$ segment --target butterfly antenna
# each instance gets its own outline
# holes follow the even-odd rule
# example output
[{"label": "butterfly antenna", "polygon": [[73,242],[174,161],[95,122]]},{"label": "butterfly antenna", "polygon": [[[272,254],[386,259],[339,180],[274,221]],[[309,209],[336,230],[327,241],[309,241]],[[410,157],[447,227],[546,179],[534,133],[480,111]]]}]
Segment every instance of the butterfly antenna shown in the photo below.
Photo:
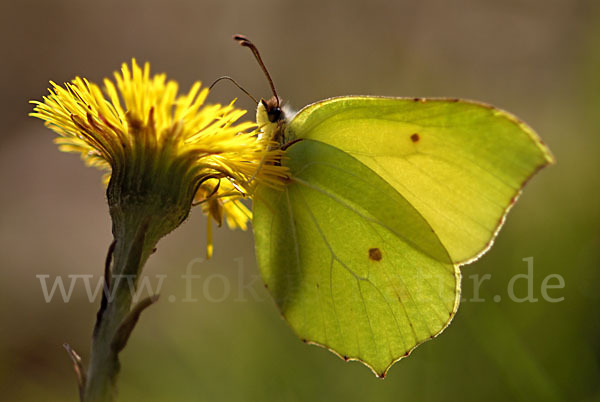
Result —
[{"label": "butterfly antenna", "polygon": [[228,76],[222,76],[217,79],[210,85],[209,90],[213,90],[211,89],[219,82],[223,80],[226,80],[231,82],[239,89],[243,92],[250,98],[252,99],[254,103],[258,104],[258,101],[244,88],[240,85],[232,78]]},{"label": "butterfly antenna", "polygon": [[264,63],[263,62],[259,52],[257,48],[246,36],[240,34],[232,36],[234,40],[238,41],[241,46],[247,47],[251,50],[269,82],[271,89],[277,101],[277,107],[279,107],[279,98],[276,91],[273,81]]}]

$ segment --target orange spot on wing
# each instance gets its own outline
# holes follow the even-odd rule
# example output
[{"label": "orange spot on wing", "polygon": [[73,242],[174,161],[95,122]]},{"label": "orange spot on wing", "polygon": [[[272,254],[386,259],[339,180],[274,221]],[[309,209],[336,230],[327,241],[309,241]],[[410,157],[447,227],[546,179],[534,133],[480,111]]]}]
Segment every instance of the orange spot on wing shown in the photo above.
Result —
[{"label": "orange spot on wing", "polygon": [[370,248],[369,251],[369,259],[375,261],[380,261],[382,258],[382,254],[380,249],[378,248]]}]

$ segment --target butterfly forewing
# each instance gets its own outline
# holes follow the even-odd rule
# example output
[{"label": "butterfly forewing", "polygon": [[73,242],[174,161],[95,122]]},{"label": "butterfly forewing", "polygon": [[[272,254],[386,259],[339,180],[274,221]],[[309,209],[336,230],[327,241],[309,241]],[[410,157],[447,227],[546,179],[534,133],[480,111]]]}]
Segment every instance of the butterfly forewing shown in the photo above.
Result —
[{"label": "butterfly forewing", "polygon": [[341,97],[315,103],[301,110],[289,124],[286,135],[290,139],[310,139],[329,144],[353,156],[371,169],[394,188],[416,208],[435,231],[455,263],[463,263],[477,257],[489,247],[507,212],[528,179],[541,168],[553,161],[550,152],[531,129],[512,115],[490,106],[472,102],[455,100],[366,97]]}]

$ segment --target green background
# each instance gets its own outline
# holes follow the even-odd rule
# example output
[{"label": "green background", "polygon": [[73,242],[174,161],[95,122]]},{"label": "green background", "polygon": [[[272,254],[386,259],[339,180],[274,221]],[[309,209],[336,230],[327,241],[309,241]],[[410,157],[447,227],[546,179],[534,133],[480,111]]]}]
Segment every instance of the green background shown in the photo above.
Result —
[{"label": "green background", "polygon": [[[193,264],[205,255],[205,219],[197,209],[184,226],[161,241],[146,270],[152,282],[165,273],[161,301],[144,314],[122,357],[121,401],[163,401],[442,400],[550,400],[600,401],[600,291],[599,171],[600,87],[600,3],[593,1],[484,1],[478,0],[258,2],[194,1],[4,1],[0,6],[1,79],[0,187],[0,399],[10,401],[74,401],[77,397],[75,378],[61,343],[69,342],[87,362],[90,335],[98,302],[90,303],[80,281],[67,304],[58,297],[46,304],[37,275],[55,275],[92,274],[98,280],[110,239],[110,224],[99,172],[84,167],[76,156],[59,153],[41,122],[27,117],[29,99],[41,99],[49,79],[61,83],[78,74],[98,82],[132,57],[152,63],[153,72],[166,72],[186,89],[198,78],[207,84],[221,75],[233,76],[256,96],[269,97],[268,87],[250,53],[230,40],[233,33],[245,33],[258,44],[282,97],[296,109],[314,101],[336,95],[445,96],[483,100],[514,113],[537,130],[559,161],[534,178],[511,213],[492,250],[474,264],[463,267],[463,302],[452,324],[439,338],[423,345],[391,369],[383,381],[357,362],[346,363],[323,349],[302,344],[281,318],[258,278],[251,233],[217,230],[214,259]],[[527,257],[533,257],[533,295],[540,301],[517,303],[508,297],[508,284],[514,275],[527,273]],[[252,102],[226,83],[213,90],[210,100],[222,102],[239,95],[239,106],[253,110]],[[541,283],[550,273],[563,276],[565,288],[548,290],[551,297],[565,297],[557,304],[542,300]],[[190,281],[196,302],[184,302],[187,284],[181,277],[190,263],[201,278]],[[472,277],[488,274],[492,277],[481,284],[477,303]],[[525,280],[516,280],[515,295],[524,296],[528,291]]]}]

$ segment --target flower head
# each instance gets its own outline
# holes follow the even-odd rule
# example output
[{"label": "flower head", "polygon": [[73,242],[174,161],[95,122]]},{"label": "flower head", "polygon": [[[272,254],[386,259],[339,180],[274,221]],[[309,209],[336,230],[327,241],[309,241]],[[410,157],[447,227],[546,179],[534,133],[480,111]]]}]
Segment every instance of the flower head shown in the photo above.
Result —
[{"label": "flower head", "polygon": [[76,78],[62,87],[52,82],[48,94],[42,102],[34,101],[34,111],[31,115],[44,120],[46,125],[60,135],[55,141],[63,151],[79,153],[86,164],[107,170],[107,194],[113,222],[113,232],[120,230],[119,224],[135,215],[150,214],[157,223],[150,224],[149,233],[158,239],[179,225],[188,215],[193,202],[204,204],[203,210],[220,224],[224,218],[230,227],[246,228],[251,213],[239,200],[252,194],[257,183],[278,187],[288,172],[278,163],[283,153],[254,131],[255,124],[248,122],[237,123],[245,112],[234,107],[233,102],[228,105],[205,105],[208,90],[196,81],[187,94],[178,95],[178,83],[166,79],[165,74],[151,76],[148,62],[141,69],[133,59],[131,67],[124,63],[120,72],[114,74],[114,81],[104,79],[104,91],[84,78]]}]

